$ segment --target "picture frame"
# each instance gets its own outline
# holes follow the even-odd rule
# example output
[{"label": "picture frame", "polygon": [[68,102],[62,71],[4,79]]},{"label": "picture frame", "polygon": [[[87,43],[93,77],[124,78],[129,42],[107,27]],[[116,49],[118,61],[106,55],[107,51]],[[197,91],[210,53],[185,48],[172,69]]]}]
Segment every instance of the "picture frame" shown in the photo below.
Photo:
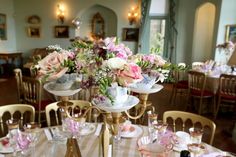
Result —
[{"label": "picture frame", "polygon": [[41,18],[40,17],[36,15],[31,15],[33,16],[29,16],[27,20],[28,23],[31,24],[40,24],[41,20]]},{"label": "picture frame", "polygon": [[123,41],[138,41],[139,35],[139,28],[123,28],[123,36],[122,34],[123,38]]},{"label": "picture frame", "polygon": [[226,25],[226,34],[225,38],[226,42],[232,41],[230,42],[236,43],[236,24],[232,25]]},{"label": "picture frame", "polygon": [[0,40],[7,40],[7,19],[6,14],[4,14],[0,13]]},{"label": "picture frame", "polygon": [[69,26],[55,26],[54,30],[55,29],[54,31],[55,33],[55,38],[69,38]]},{"label": "picture frame", "polygon": [[41,34],[41,30],[40,27],[33,26],[29,26],[28,29],[28,36],[32,38],[40,38]]}]

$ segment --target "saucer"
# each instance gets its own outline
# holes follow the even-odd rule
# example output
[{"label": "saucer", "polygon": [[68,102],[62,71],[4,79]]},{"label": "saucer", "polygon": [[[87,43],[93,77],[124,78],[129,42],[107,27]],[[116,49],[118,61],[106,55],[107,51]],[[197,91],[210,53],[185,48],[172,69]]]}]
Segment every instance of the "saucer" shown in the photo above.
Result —
[{"label": "saucer", "polygon": [[96,128],[94,124],[86,123],[85,122],[85,126],[80,130],[80,134],[81,136],[85,136],[90,134],[94,132]]},{"label": "saucer", "polygon": [[92,103],[101,109],[109,112],[123,112],[127,110],[128,110],[133,107],[139,103],[139,99],[137,97],[130,95],[128,95],[128,99],[122,104],[118,105],[120,106],[113,105],[108,101],[104,102],[99,100],[100,99],[94,98],[92,101]]},{"label": "saucer", "polygon": [[13,153],[14,150],[13,149],[10,145],[9,143],[9,139],[6,137],[4,137],[0,139],[0,153],[6,154],[9,153]]},{"label": "saucer", "polygon": [[130,90],[133,92],[137,93],[141,93],[150,94],[158,92],[162,89],[163,89],[163,85],[158,84],[154,84],[151,89],[146,89],[140,88],[130,87]]},{"label": "saucer", "polygon": [[55,82],[49,82],[45,84],[43,85],[45,86],[43,86],[45,90],[52,94],[56,95],[57,96],[70,96],[75,94],[81,90],[80,85],[79,87],[78,83],[74,83],[71,87],[70,89],[66,90],[56,90],[54,89],[55,85]]}]

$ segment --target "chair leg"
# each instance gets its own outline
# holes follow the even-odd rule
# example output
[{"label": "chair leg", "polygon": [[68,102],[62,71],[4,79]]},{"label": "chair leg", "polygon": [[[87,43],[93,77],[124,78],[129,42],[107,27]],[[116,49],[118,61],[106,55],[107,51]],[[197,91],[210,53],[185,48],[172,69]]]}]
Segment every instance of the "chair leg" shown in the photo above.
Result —
[{"label": "chair leg", "polygon": [[201,97],[200,100],[199,107],[198,114],[201,115],[202,105],[203,99]]},{"label": "chair leg", "polygon": [[218,100],[215,113],[214,118],[216,119],[219,109],[221,101],[221,97],[219,97]]}]

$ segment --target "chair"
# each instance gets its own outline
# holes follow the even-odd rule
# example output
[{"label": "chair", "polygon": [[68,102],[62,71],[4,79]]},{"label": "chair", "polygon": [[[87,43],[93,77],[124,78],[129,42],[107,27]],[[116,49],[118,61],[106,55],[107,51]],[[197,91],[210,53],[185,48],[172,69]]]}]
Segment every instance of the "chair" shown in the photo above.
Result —
[{"label": "chair", "polygon": [[218,98],[216,110],[215,114],[215,118],[216,118],[220,107],[223,101],[224,102],[229,103],[233,104],[232,103],[236,105],[236,75],[222,74],[220,76],[219,83]]},{"label": "chair", "polygon": [[24,98],[23,94],[21,86],[22,88],[22,73],[21,69],[17,68],[18,69],[14,69],[15,77],[17,85],[17,93],[18,103],[23,103],[23,98],[24,100],[23,96]]},{"label": "chair", "polygon": [[19,99],[27,104],[30,104],[34,106],[36,111],[38,112],[38,122],[41,123],[41,114],[45,112],[45,106],[53,101],[49,100],[42,100],[41,95],[42,97],[42,86],[41,81],[35,78],[30,77],[22,76],[21,71],[20,69],[14,69],[17,82],[17,85],[18,97],[24,97]]},{"label": "chair", "polygon": [[163,115],[163,120],[166,124],[169,117],[170,118],[173,120],[173,127],[175,132],[176,130],[176,123],[177,119],[181,119],[182,121],[182,131],[185,131],[186,129],[186,123],[189,119],[192,123],[192,126],[195,127],[197,123],[200,123],[202,128],[210,127],[210,138],[208,142],[211,146],[212,145],[214,138],[216,127],[215,123],[209,119],[199,115],[187,112],[179,111],[165,111]]},{"label": "chair", "polygon": [[[58,102],[53,102],[55,103],[52,103],[46,106],[45,110],[46,114],[46,119],[48,127],[49,126],[53,125],[51,124],[53,116],[52,116],[51,112],[53,111],[55,114],[55,118],[54,116],[56,124],[54,125],[59,125],[61,120],[60,119],[60,115],[58,115],[58,111],[59,107],[57,105]],[[88,101],[80,100],[68,100],[73,103],[72,110],[72,114],[73,112],[74,114],[75,110],[80,112],[78,113],[84,113],[82,112],[88,108],[89,107],[93,105]],[[88,112],[87,119],[87,121],[91,122],[91,112]]]},{"label": "chair", "polygon": [[[34,122],[35,118],[35,110],[33,106],[26,104],[12,104],[8,105],[0,106],[0,127],[1,135],[5,135],[7,132],[7,131],[6,127],[5,122],[7,119],[11,119],[16,118],[17,114],[18,111],[19,113],[18,117],[20,120],[20,125],[22,126],[24,122],[28,121],[26,120],[31,120],[27,122]],[[26,116],[26,112],[28,112],[30,113],[30,117],[28,117]],[[8,114],[8,117],[6,119],[7,113],[10,114],[10,117]]]},{"label": "chair", "polygon": [[191,98],[196,98],[200,100],[199,106],[198,113],[201,114],[202,108],[203,99],[210,98],[214,99],[213,100],[213,109],[215,113],[215,94],[212,92],[205,89],[206,83],[206,75],[204,73],[195,71],[189,71],[188,74],[188,99],[191,100]]},{"label": "chair", "polygon": [[178,70],[173,70],[172,74],[174,79],[174,81],[171,95],[170,100],[170,101],[172,105],[174,101],[175,102],[177,94],[179,93],[180,94],[187,93],[188,87],[187,73],[187,69],[180,69],[182,70],[176,69]]}]

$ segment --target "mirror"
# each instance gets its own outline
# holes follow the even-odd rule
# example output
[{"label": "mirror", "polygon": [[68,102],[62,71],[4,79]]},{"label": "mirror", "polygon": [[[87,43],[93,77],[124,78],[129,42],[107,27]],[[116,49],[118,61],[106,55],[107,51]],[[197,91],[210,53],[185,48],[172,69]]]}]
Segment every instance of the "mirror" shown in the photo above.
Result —
[{"label": "mirror", "polygon": [[105,34],[104,29],[104,20],[100,13],[96,13],[93,17],[92,22],[92,30],[91,35],[94,40],[97,40],[101,38],[104,38]]}]

